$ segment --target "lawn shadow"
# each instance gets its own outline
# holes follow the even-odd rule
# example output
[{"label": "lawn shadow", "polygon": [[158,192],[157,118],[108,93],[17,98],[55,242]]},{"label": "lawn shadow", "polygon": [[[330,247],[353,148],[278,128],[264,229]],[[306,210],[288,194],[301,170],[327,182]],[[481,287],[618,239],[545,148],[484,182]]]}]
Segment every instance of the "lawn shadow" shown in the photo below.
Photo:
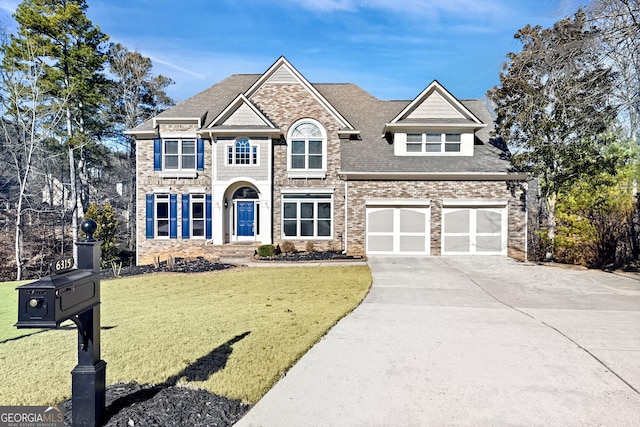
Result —
[{"label": "lawn shadow", "polygon": [[201,357],[178,373],[170,377],[163,383],[139,390],[133,393],[120,397],[115,400],[107,407],[104,422],[107,422],[122,410],[132,405],[148,401],[152,399],[163,390],[176,385],[181,378],[185,378],[188,382],[195,381],[205,381],[213,374],[225,368],[228,360],[233,351],[232,345],[240,341],[250,334],[250,330],[245,333],[238,335],[214,349],[209,353]]},{"label": "lawn shadow", "polygon": [[[0,344],[4,344],[10,342],[15,341],[35,335],[48,332],[55,330],[75,330],[78,328],[74,325],[63,325],[56,328],[41,329],[35,332],[25,334],[10,338],[0,341]],[[114,328],[117,326],[103,326],[100,330],[109,330]]]}]

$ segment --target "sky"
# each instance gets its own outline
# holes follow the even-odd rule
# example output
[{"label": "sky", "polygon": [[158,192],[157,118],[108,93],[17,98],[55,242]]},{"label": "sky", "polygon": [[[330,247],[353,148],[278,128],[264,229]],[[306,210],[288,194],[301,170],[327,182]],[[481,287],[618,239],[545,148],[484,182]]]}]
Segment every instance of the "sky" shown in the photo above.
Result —
[{"label": "sky", "polygon": [[[310,83],[354,83],[378,98],[385,100],[412,100],[435,79],[459,99],[482,98],[489,89],[499,83],[499,74],[508,52],[518,52],[522,46],[512,36],[527,24],[549,27],[556,21],[572,14],[584,0],[88,0],[87,16],[115,41],[152,59],[155,73],[165,75],[175,82],[166,91],[177,101],[182,101],[233,74],[261,74],[283,55]],[[20,0],[0,0],[0,24],[12,31],[16,25],[12,15]]]}]

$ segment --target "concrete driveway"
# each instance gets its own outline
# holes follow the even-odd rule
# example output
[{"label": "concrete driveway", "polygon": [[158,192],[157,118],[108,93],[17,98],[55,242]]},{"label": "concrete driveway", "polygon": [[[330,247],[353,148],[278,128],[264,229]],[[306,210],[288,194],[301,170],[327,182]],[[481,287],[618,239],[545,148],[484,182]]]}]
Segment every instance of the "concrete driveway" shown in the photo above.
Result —
[{"label": "concrete driveway", "polygon": [[525,264],[501,257],[382,257],[369,260],[374,280],[370,294],[354,312],[342,320],[288,372],[236,426],[334,426],[547,425],[570,426],[596,425],[617,426],[640,425],[640,277],[625,277],[602,272]]}]

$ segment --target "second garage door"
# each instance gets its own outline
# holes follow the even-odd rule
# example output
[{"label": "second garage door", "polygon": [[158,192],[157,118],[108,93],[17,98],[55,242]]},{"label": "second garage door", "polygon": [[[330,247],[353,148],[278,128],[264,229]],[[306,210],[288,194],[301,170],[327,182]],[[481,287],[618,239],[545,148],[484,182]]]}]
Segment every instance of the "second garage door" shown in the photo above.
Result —
[{"label": "second garage door", "polygon": [[450,206],[443,208],[443,219],[442,254],[461,254],[505,255],[507,251],[507,207],[495,206],[485,206],[481,207],[469,206]]},{"label": "second garage door", "polygon": [[366,208],[366,249],[368,254],[379,254],[428,255],[430,250],[430,210],[428,206],[371,205]]}]

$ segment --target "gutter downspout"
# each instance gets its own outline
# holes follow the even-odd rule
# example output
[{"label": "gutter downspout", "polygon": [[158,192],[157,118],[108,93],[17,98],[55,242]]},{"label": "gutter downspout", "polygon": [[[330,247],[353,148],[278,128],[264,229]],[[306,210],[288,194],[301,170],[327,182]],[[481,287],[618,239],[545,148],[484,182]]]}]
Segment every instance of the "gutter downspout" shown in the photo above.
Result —
[{"label": "gutter downspout", "polygon": [[348,239],[348,180],[345,180],[344,211],[344,232],[343,236],[344,244],[342,254],[346,255],[347,251]]}]

